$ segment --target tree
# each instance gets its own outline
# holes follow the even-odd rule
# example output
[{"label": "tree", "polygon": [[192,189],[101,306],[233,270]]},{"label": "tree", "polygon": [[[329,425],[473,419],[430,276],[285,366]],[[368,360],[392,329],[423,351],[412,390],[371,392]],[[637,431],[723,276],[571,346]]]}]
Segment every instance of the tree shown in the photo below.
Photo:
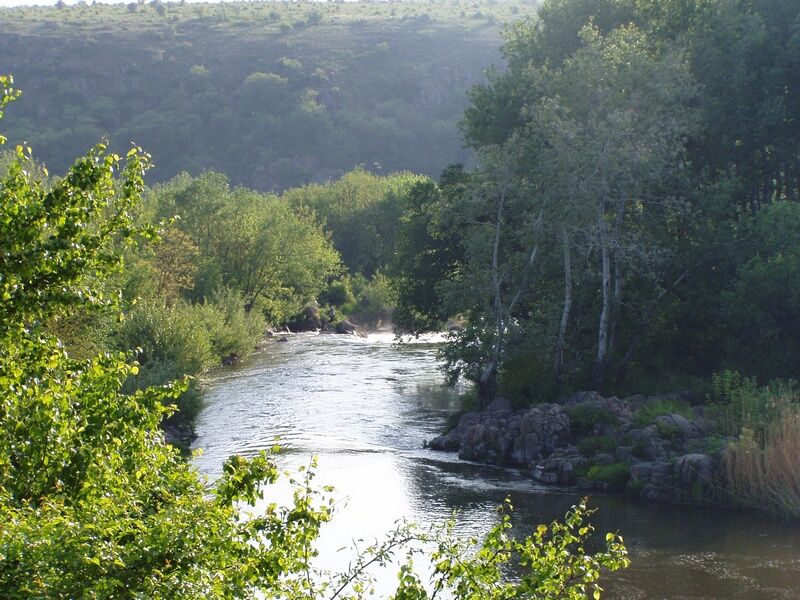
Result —
[{"label": "tree", "polygon": [[231,189],[225,177],[219,174],[208,173],[196,179],[180,176],[154,190],[150,198],[152,218],[161,219],[177,215],[176,225],[199,250],[201,258],[190,297],[199,300],[211,298],[219,288],[228,287],[239,292],[248,311],[257,308],[264,311],[269,321],[275,324],[282,323],[300,311],[305,304],[314,300],[330,277],[339,272],[339,257],[312,216],[300,209],[294,210],[285,200],[241,188]]},{"label": "tree", "polygon": [[[185,388],[182,383],[125,394],[121,390],[124,381],[138,370],[126,354],[102,355],[89,360],[70,360],[58,341],[43,333],[40,323],[81,303],[105,303],[91,284],[121,266],[121,257],[111,251],[113,240],[131,241],[137,232],[129,215],[140,199],[146,156],[134,148],[117,178],[121,161],[100,145],[78,161],[50,191],[24,177],[29,154],[19,150],[19,160],[0,183],[0,197],[3,256],[0,267],[2,297],[0,329],[0,522],[0,586],[8,598],[55,597],[250,597],[256,588],[284,591],[302,589],[300,571],[306,568],[307,545],[329,513],[326,508],[316,508],[313,493],[299,490],[292,507],[276,508],[254,519],[243,520],[238,502],[252,502],[263,494],[258,485],[275,479],[278,471],[267,456],[230,459],[211,493],[199,476],[164,439],[158,425],[173,409],[168,402]],[[0,111],[12,96],[9,78],[3,77]]]},{"label": "tree", "polygon": [[[158,424],[174,409],[167,403],[185,388],[185,382],[123,393],[123,382],[139,370],[127,354],[105,354],[83,361],[70,359],[57,340],[44,334],[39,322],[71,308],[80,300],[101,301],[91,284],[121,266],[121,256],[109,251],[110,240],[130,241],[137,232],[127,216],[139,203],[146,158],[134,148],[119,178],[113,176],[121,160],[98,146],[76,164],[57,185],[54,197],[21,175],[28,156],[23,154],[0,184],[0,223],[4,228],[3,244],[14,258],[25,241],[33,242],[24,264],[17,260],[0,261],[0,280],[4,285],[0,339],[0,535],[0,589],[11,599],[67,597],[130,598],[364,598],[369,594],[367,566],[387,560],[408,541],[436,542],[438,549],[432,555],[434,595],[446,588],[463,600],[484,592],[554,598],[600,597],[597,580],[602,571],[622,568],[629,564],[621,538],[609,533],[603,550],[590,555],[584,546],[592,529],[584,524],[587,510],[582,504],[569,513],[565,523],[539,527],[533,538],[518,543],[507,536],[508,518],[492,530],[475,554],[468,554],[477,544],[452,539],[452,527],[441,535],[416,535],[412,528],[400,529],[384,543],[357,557],[351,570],[335,577],[317,572],[311,563],[320,526],[331,517],[330,503],[311,486],[313,470],[296,481],[293,499],[286,507],[270,503],[262,513],[252,515],[245,507],[265,498],[265,485],[275,481],[279,472],[266,452],[252,458],[233,457],[224,464],[222,477],[210,486],[164,439]],[[397,598],[430,597],[409,563],[401,568]],[[503,567],[513,560],[527,571],[519,583],[505,581]],[[10,79],[2,78],[0,112],[10,98]],[[66,221],[91,225],[89,232]],[[48,216],[51,206],[60,219]],[[10,217],[23,215],[18,224]]]},{"label": "tree", "polygon": [[439,330],[455,309],[444,304],[443,286],[456,275],[464,260],[464,251],[459,223],[451,217],[457,206],[470,177],[460,164],[449,167],[442,174],[438,183],[429,180],[420,182],[410,188],[404,201],[406,208],[402,216],[397,238],[396,249],[390,268],[392,283],[397,295],[397,302],[393,317],[395,328],[399,333],[417,335],[427,332]]},{"label": "tree", "polygon": [[[551,65],[536,55],[539,30],[518,26],[512,33],[506,51],[510,66],[508,73],[493,76],[488,85],[475,91],[473,107],[467,111],[465,123],[466,136],[480,149],[487,141],[514,140],[523,148],[516,162],[519,181],[527,181],[531,191],[529,206],[540,206],[546,228],[557,238],[563,254],[564,298],[555,341],[554,369],[556,380],[561,380],[566,336],[573,304],[572,248],[576,236],[584,239],[597,261],[596,277],[600,296],[593,384],[603,390],[615,347],[621,335],[624,281],[656,271],[656,263],[665,256],[662,240],[665,224],[680,220],[681,204],[664,191],[666,181],[680,173],[684,144],[691,122],[687,106],[694,89],[682,55],[668,48],[654,51],[647,37],[635,27],[621,27],[604,36],[591,25],[580,31],[583,44],[559,64]],[[525,224],[524,214],[511,222]]]}]

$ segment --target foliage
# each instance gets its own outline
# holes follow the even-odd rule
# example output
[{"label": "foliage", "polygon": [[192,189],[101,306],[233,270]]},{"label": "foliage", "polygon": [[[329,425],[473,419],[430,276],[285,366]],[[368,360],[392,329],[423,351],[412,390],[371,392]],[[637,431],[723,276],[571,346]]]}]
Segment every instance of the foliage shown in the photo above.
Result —
[{"label": "foliage", "polygon": [[645,485],[645,480],[641,479],[630,479],[627,484],[625,488],[625,493],[630,496],[635,497],[640,497],[644,489]]},{"label": "foliage", "polygon": [[[722,0],[682,3],[565,0],[543,4],[537,20],[522,20],[508,29],[503,51],[508,68],[489,71],[487,83],[473,87],[462,127],[467,142],[481,153],[479,166],[454,203],[445,198],[442,184],[420,192],[421,204],[410,203],[405,225],[411,252],[400,253],[398,322],[412,332],[438,327],[451,316],[465,316],[470,323],[445,351],[451,373],[475,380],[495,370],[500,385],[533,399],[541,389],[552,397],[567,389],[625,390],[629,372],[640,382],[693,383],[729,367],[763,380],[796,376],[797,364],[798,283],[796,278],[799,182],[797,159],[797,44],[786,23],[798,20],[798,5],[760,0],[745,4]],[[521,269],[525,250],[538,253],[531,270]],[[510,316],[505,314],[520,283],[523,295]],[[501,181],[507,181],[509,205],[499,206]],[[444,239],[458,256],[439,260]]]},{"label": "foliage", "polygon": [[745,427],[760,437],[768,427],[782,418],[787,409],[792,409],[798,405],[800,401],[794,382],[777,380],[766,386],[759,386],[754,378],[743,377],[736,371],[723,371],[712,376],[712,391],[710,399],[717,411],[720,422],[721,429],[731,435],[738,435]]},{"label": "foliage", "polygon": [[388,277],[380,273],[376,273],[374,277],[368,281],[361,277],[355,277],[353,285],[356,301],[350,313],[357,322],[370,326],[374,326],[390,322],[392,314],[392,309],[396,301],[393,288]]},{"label": "foliage", "polygon": [[[262,338],[266,323],[258,313],[245,311],[240,297],[235,292],[223,290],[214,302],[191,305],[183,302],[165,306],[160,300],[139,302],[128,312],[116,335],[115,346],[120,349],[137,348],[137,359],[140,365],[139,373],[130,380],[128,387],[140,389],[163,384],[187,376],[195,377],[222,363],[225,358],[247,356]],[[181,420],[191,420],[200,409],[198,393],[194,381],[188,391],[179,398]]]},{"label": "foliage", "polygon": [[578,434],[593,432],[596,425],[616,425],[618,421],[617,417],[607,408],[598,403],[590,402],[582,403],[565,407],[565,411],[569,417],[572,430]]},{"label": "foliage", "polygon": [[[597,581],[603,571],[625,568],[629,563],[621,538],[610,533],[606,536],[604,549],[594,554],[587,553],[587,544],[594,529],[585,522],[588,512],[585,500],[567,513],[563,523],[540,524],[529,538],[519,541],[508,535],[511,525],[508,513],[503,515],[500,522],[490,530],[481,542],[473,538],[465,540],[454,539],[451,534],[456,523],[450,523],[434,540],[437,546],[430,556],[432,571],[430,585],[426,586],[414,570],[414,552],[409,552],[398,575],[399,583],[397,591],[392,597],[397,600],[428,599],[443,593],[450,597],[464,600],[472,598],[491,599],[522,597],[545,600],[600,598],[602,590]],[[517,569],[520,574],[517,580],[509,580],[504,574],[509,567]]]},{"label": "foliage", "polygon": [[736,371],[724,371],[714,375],[712,382],[711,406],[718,419],[721,430],[734,438],[722,451],[724,482],[734,502],[764,511],[795,519],[800,514],[800,490],[796,475],[800,462],[800,413],[797,390],[792,382],[776,381],[767,386],[759,386],[754,378],[743,377]]},{"label": "foliage", "polygon": [[593,482],[605,485],[610,489],[620,491],[625,489],[630,476],[630,466],[626,463],[615,463],[608,465],[596,465],[591,467],[588,472],[588,479]]},{"label": "foliage", "polygon": [[291,506],[271,509],[254,519],[243,519],[239,502],[250,503],[263,495],[258,483],[275,480],[278,471],[267,455],[229,461],[211,493],[194,469],[164,442],[158,423],[174,409],[170,402],[186,388],[182,383],[122,393],[122,384],[139,370],[126,354],[106,354],[82,361],[70,359],[58,341],[41,333],[38,322],[64,312],[81,300],[98,303],[101,299],[91,283],[104,279],[120,262],[107,246],[114,239],[130,240],[136,232],[127,213],[140,201],[142,160],[134,151],[119,180],[112,176],[119,159],[103,154],[101,146],[77,163],[50,193],[20,175],[25,155],[0,188],[0,203],[7,215],[20,215],[18,221],[7,220],[2,243],[10,250],[32,244],[22,267],[17,259],[0,262],[2,281],[14,295],[4,301],[0,353],[0,585],[8,597],[249,597],[258,586],[281,591],[299,588],[309,544],[330,511],[316,507],[317,498],[306,485],[298,491]]},{"label": "foliage", "polygon": [[416,334],[439,329],[449,316],[457,308],[446,305],[443,287],[464,260],[464,252],[459,220],[455,218],[458,202],[469,176],[464,171],[462,165],[452,165],[444,172],[437,183],[430,181],[419,182],[407,191],[406,209],[401,218],[395,255],[392,261],[390,270],[397,297],[397,305],[394,315],[395,325],[400,332]]},{"label": "foliage", "polygon": [[293,504],[244,520],[237,504],[263,497],[259,482],[275,481],[278,471],[268,456],[230,459],[212,494],[197,473],[164,441],[157,425],[169,411],[168,400],[183,390],[181,386],[145,389],[134,394],[120,393],[121,382],[137,371],[122,355],[102,356],[83,363],[69,360],[53,341],[18,341],[4,347],[0,381],[3,392],[0,479],[0,516],[4,524],[0,536],[0,584],[8,598],[97,596],[101,597],[176,596],[187,597],[252,597],[253,589],[293,590],[305,567],[306,545],[330,514],[306,488],[298,489]]},{"label": "foliage", "polygon": [[356,301],[349,278],[344,278],[331,281],[325,289],[320,293],[319,300],[323,305],[339,308],[345,306],[352,307]]},{"label": "foliage", "polygon": [[687,418],[693,418],[693,412],[690,406],[684,401],[674,398],[666,397],[649,400],[634,413],[633,420],[634,425],[638,427],[644,427],[655,422],[656,417],[673,414],[677,414]]},{"label": "foliage", "polygon": [[268,322],[274,325],[281,324],[297,313],[321,292],[327,280],[339,272],[339,259],[320,227],[310,215],[291,208],[285,200],[241,188],[231,189],[225,176],[214,173],[207,173],[196,179],[184,174],[152,190],[148,200],[150,212],[157,218],[179,217],[176,225],[198,250],[184,253],[183,262],[197,262],[188,298],[197,301],[210,300],[227,287],[241,295],[243,305],[248,312],[254,309],[263,313]]},{"label": "foliage", "polygon": [[344,174],[340,179],[324,184],[309,185],[287,190],[281,197],[294,208],[312,211],[330,234],[334,246],[342,256],[342,261],[351,273],[371,277],[387,268],[395,249],[399,220],[404,211],[409,190],[426,178],[408,172],[396,173],[383,177],[372,174],[360,167]]},{"label": "foliage", "polygon": [[[386,559],[402,537],[357,557],[353,571],[317,582],[312,560],[320,527],[331,518],[331,501],[312,486],[313,464],[294,485],[293,498],[286,505],[266,504],[266,485],[275,482],[279,473],[269,454],[263,452],[253,458],[233,457],[224,464],[222,476],[212,486],[164,440],[158,426],[175,408],[169,403],[186,390],[186,381],[127,392],[123,385],[140,370],[127,353],[103,354],[87,360],[71,359],[58,340],[43,333],[40,322],[67,311],[81,295],[89,302],[101,299],[93,285],[106,279],[121,260],[105,246],[111,240],[128,243],[136,233],[126,214],[140,202],[142,164],[132,152],[119,180],[110,171],[120,161],[97,148],[73,167],[50,195],[22,177],[0,187],[0,205],[9,214],[41,215],[41,219],[20,219],[26,229],[7,220],[3,247],[19,249],[29,239],[49,250],[29,253],[23,269],[17,261],[0,261],[0,282],[15,281],[18,306],[5,306],[0,334],[0,539],[0,587],[7,598],[145,597],[166,598],[309,598],[331,589],[330,597],[365,597],[366,566]],[[591,555],[587,550],[586,506],[582,503],[568,514],[565,522],[539,527],[532,537],[518,543],[505,534],[510,525],[507,514],[482,543],[453,540],[446,528],[431,556],[435,577],[433,587],[453,589],[455,597],[474,598],[476,594],[511,595],[517,588],[530,597],[565,598],[601,597],[597,581],[603,571],[623,568],[629,563],[621,538],[608,533],[605,549]],[[204,312],[205,306],[149,304],[129,321],[152,336],[142,354],[147,361],[166,353],[182,356],[182,370],[202,368],[212,354],[213,342],[200,343],[201,327],[183,320]],[[396,598],[428,597],[408,563],[403,569]],[[526,571],[520,582],[506,580],[501,569],[513,556]],[[51,202],[58,215],[59,198],[69,208],[53,228],[45,215]],[[90,232],[79,232],[66,221],[84,214],[92,218]],[[178,343],[158,337],[162,332],[193,338]],[[219,298],[219,304],[240,307],[236,299]],[[98,211],[97,206],[122,207],[121,211]],[[266,507],[258,513],[247,509],[258,503]]]},{"label": "foliage", "polygon": [[[156,167],[150,174],[151,182],[164,182],[183,170],[198,175],[207,169],[226,173],[236,185],[267,191],[335,179],[359,164],[379,174],[405,170],[434,175],[450,161],[470,159],[459,138],[457,122],[466,104],[465,91],[498,58],[501,24],[533,13],[534,3],[520,3],[514,15],[509,4],[492,0],[476,0],[486,18],[476,20],[460,17],[461,7],[451,0],[440,3],[413,1],[397,5],[366,3],[297,4],[251,3],[234,5],[169,2],[134,4],[132,13],[123,5],[0,8],[0,51],[31,98],[8,131],[13,144],[28,140],[45,163],[58,173],[107,131],[114,151],[122,152],[130,139],[151,150]],[[64,45],[50,42],[55,34]]]},{"label": "foliage", "polygon": [[[76,162],[67,175],[48,189],[38,182],[31,184],[25,170],[31,160],[29,152],[22,148],[17,149],[18,159],[0,183],[0,194],[16,201],[3,203],[0,209],[0,270],[3,276],[0,286],[0,331],[11,324],[37,321],[44,317],[44,307],[53,306],[67,309],[87,303],[110,303],[116,299],[97,295],[99,290],[90,286],[91,275],[96,271],[118,269],[121,263],[115,245],[115,235],[119,230],[150,234],[148,228],[136,228],[130,211],[143,187],[142,177],[149,158],[137,148],[131,149],[124,163],[118,156],[106,153],[106,145],[100,144]],[[118,185],[115,177],[119,172],[122,176],[121,193],[116,193]]]}]

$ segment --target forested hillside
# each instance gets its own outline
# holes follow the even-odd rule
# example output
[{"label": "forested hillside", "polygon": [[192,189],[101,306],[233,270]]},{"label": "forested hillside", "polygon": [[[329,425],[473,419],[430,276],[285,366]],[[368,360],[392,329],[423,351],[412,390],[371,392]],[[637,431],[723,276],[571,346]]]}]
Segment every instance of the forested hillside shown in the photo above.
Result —
[{"label": "forested hillside", "polygon": [[357,3],[279,3],[267,2],[204,4],[153,3],[0,9],[0,50],[4,71],[12,73],[26,96],[6,134],[12,143],[29,142],[42,162],[61,173],[75,157],[108,135],[112,149],[125,151],[132,140],[150,151],[156,164],[148,180],[161,182],[184,170],[196,175],[208,169],[226,173],[232,182],[265,191],[335,178],[359,164],[378,173],[404,169],[436,176],[448,163],[469,158],[457,129],[470,87],[483,80],[484,69],[500,60],[501,25],[534,12],[534,2],[450,1],[445,2]]}]

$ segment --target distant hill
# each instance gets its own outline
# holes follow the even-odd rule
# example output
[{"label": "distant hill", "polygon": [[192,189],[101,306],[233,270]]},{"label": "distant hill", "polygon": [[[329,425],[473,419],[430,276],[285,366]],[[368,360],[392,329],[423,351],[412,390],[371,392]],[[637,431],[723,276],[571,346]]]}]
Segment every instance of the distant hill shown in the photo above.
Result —
[{"label": "distant hill", "polygon": [[500,62],[501,24],[534,13],[534,2],[451,1],[427,2],[164,4],[160,3],[0,9],[0,70],[13,74],[25,97],[11,109],[2,125],[11,142],[27,141],[55,173],[105,135],[120,152],[133,140],[152,154],[158,167],[151,174],[152,180],[164,180],[183,170],[195,173],[211,169],[227,173],[232,182],[263,190],[279,190],[305,182],[326,181],[358,165],[377,172],[407,170],[435,175],[449,162],[470,160],[456,127],[467,101],[465,91],[482,79],[485,69]]}]

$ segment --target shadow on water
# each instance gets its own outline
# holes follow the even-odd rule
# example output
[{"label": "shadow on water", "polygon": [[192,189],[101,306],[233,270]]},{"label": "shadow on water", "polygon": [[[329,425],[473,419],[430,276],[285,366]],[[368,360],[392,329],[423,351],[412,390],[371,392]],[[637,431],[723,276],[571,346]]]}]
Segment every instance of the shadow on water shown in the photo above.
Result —
[{"label": "shadow on water", "polygon": [[[205,451],[195,464],[212,477],[218,474],[223,460],[233,453],[250,454],[272,446],[279,435],[285,450],[278,461],[289,470],[308,463],[312,454],[319,458],[317,482],[336,486],[337,516],[323,531],[320,548],[325,567],[345,567],[346,557],[335,551],[356,538],[379,538],[401,516],[421,523],[442,522],[458,510],[458,530],[465,534],[480,534],[498,519],[495,508],[510,496],[514,505],[513,523],[520,536],[533,530],[537,524],[559,518],[580,498],[574,493],[543,488],[530,481],[523,473],[458,461],[455,456],[423,450],[422,443],[440,433],[449,414],[459,406],[459,396],[443,386],[436,358],[437,340],[422,340],[398,347],[390,334],[370,335],[367,340],[343,335],[292,335],[286,343],[268,341],[260,352],[238,368],[218,372],[209,382],[206,405],[198,421],[196,446]],[[608,598],[691,600],[733,599],[776,600],[800,598],[800,528],[745,513],[646,503],[616,496],[596,496],[590,502],[597,510],[592,520],[599,532],[618,531],[624,535],[634,564],[607,580]],[[278,488],[273,492],[280,500],[289,490]]]}]

